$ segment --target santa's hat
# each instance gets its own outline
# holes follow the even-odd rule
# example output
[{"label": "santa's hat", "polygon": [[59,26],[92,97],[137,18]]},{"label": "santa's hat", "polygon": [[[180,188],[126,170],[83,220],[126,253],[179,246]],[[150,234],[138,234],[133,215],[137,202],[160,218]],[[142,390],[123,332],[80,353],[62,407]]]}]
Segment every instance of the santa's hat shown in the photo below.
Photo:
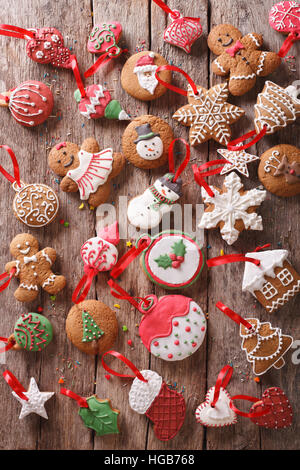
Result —
[{"label": "santa's hat", "polygon": [[154,63],[154,59],[155,55],[152,51],[148,54],[144,55],[137,60],[134,70],[134,73],[153,71],[157,69],[157,67]]}]

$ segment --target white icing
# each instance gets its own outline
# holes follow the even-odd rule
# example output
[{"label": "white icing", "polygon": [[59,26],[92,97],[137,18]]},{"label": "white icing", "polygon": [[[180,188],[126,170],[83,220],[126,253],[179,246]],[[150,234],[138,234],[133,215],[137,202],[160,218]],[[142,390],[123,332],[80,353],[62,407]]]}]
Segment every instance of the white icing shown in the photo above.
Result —
[{"label": "white icing", "polygon": [[39,291],[38,290],[38,289],[37,285],[28,285],[24,283],[20,283],[20,286],[18,287],[23,288],[30,291],[33,290]]},{"label": "white icing", "polygon": [[278,165],[272,164],[275,163],[279,164],[282,162],[276,157],[279,157],[281,152],[274,150],[269,158],[265,161],[264,170],[266,173],[270,173],[272,168],[276,170],[277,170]]},{"label": "white icing", "polygon": [[36,57],[39,59],[43,58],[44,57],[44,53],[41,51],[37,51],[36,53]]},{"label": "white icing", "polygon": [[218,59],[215,59],[214,62],[215,64],[222,73],[226,73],[225,69],[223,67],[219,62]]},{"label": "white icing", "polygon": [[20,272],[20,261],[18,260],[16,261],[15,262],[15,267],[16,269],[15,276],[19,276],[18,275]]},{"label": "white icing", "polygon": [[54,220],[59,208],[59,201],[55,192],[49,186],[42,184],[32,184],[24,186],[17,192],[13,202],[13,208],[19,219],[29,227],[42,227],[47,225]]},{"label": "white icing", "polygon": [[141,372],[142,376],[149,382],[144,382],[137,378],[135,378],[132,384],[129,394],[129,403],[131,408],[135,411],[140,414],[145,414],[160,391],[162,384],[162,377],[155,372],[150,370],[142,370]]},{"label": "white icing", "polygon": [[85,104],[86,111],[80,111],[80,113],[84,116],[89,119],[91,118],[91,114],[95,114],[96,112],[96,108],[100,103],[100,99],[104,97],[104,92],[105,88],[101,85],[97,85],[97,89],[93,88],[93,94],[96,96],[89,96],[88,98],[90,102],[90,104]]},{"label": "white icing", "polygon": [[78,156],[80,162],[78,167],[68,172],[66,175],[76,182],[78,186],[81,200],[88,200],[91,193],[95,193],[99,186],[103,185],[107,180],[112,170],[113,158],[113,150],[109,148],[95,154],[82,150],[79,151]]},{"label": "white icing", "polygon": [[53,274],[49,276],[44,282],[42,286],[43,288],[54,283],[56,278],[56,276],[57,275]]},{"label": "white icing", "polygon": [[237,420],[237,416],[234,411],[229,407],[231,399],[227,391],[222,387],[220,389],[220,394],[217,402],[213,408],[210,404],[213,400],[214,396],[215,387],[211,387],[208,391],[206,395],[206,400],[196,408],[195,414],[197,422],[205,426],[212,427],[221,427],[229,425],[235,424]]},{"label": "white icing", "polygon": [[34,413],[48,420],[48,416],[45,407],[45,403],[53,396],[55,392],[40,392],[40,391],[34,378],[31,378],[29,387],[28,391],[23,393],[29,400],[24,400],[20,397],[13,391],[12,394],[18,401],[22,406],[21,413],[20,411],[19,419],[22,419],[28,415]]},{"label": "white icing", "polygon": [[258,76],[264,71],[264,62],[267,55],[267,52],[262,52],[260,56],[260,57],[258,65],[257,72],[256,72]]},{"label": "white icing", "polygon": [[45,250],[44,248],[41,252],[42,255],[50,265],[51,266],[52,266],[52,262],[50,258],[45,251]]},{"label": "white icing", "polygon": [[238,120],[244,113],[242,109],[236,106],[227,103],[228,93],[228,84],[224,83],[216,85],[207,91],[197,87],[198,95],[195,95],[190,85],[188,87],[188,92],[189,100],[192,99],[193,103],[185,106],[176,111],[173,118],[187,126],[191,126],[190,133],[190,140],[192,145],[200,144],[214,136],[219,143],[227,145],[231,136],[230,128],[230,124]]},{"label": "white icing", "polygon": [[161,138],[157,136],[151,139],[143,140],[139,141],[136,145],[136,150],[140,157],[146,160],[155,160],[161,157],[161,156],[163,152],[163,144]]},{"label": "white icing", "polygon": [[147,91],[152,95],[153,95],[158,84],[158,81],[155,76],[155,72],[158,66],[154,65],[147,65],[145,66],[141,66],[135,67],[134,72],[137,76],[138,80],[140,86]]},{"label": "white icing", "polygon": [[233,172],[224,178],[224,185],[227,191],[220,194],[212,185],[210,188],[214,194],[214,198],[210,196],[202,186],[201,190],[203,199],[206,204],[214,204],[212,212],[204,212],[198,227],[208,229],[215,228],[220,222],[224,222],[224,226],[220,230],[223,239],[230,245],[234,243],[238,238],[240,232],[235,227],[236,220],[242,220],[246,229],[259,230],[263,229],[261,216],[255,213],[248,213],[247,211],[250,207],[259,206],[263,202],[266,197],[267,192],[256,189],[251,189],[242,195],[238,192],[244,188],[240,178],[236,173]]},{"label": "white icing", "polygon": [[[161,359],[168,361],[175,361],[182,360],[196,352],[203,342],[206,332],[206,320],[202,310],[196,302],[192,301],[191,300],[188,314],[185,316],[174,317],[172,321],[172,332],[168,337],[156,338],[151,342],[150,348],[150,352]],[[191,331],[185,331],[188,326]],[[179,340],[179,345],[174,343]],[[178,325],[174,325],[174,322],[178,322]],[[167,356],[172,355],[172,358]]]},{"label": "white icing", "polygon": [[[24,255],[28,254],[30,250],[31,247],[29,246],[28,248],[24,249],[19,249],[20,253]],[[22,245],[18,245],[18,249],[20,246]]]},{"label": "white icing", "polygon": [[249,36],[253,42],[254,42],[257,47],[260,47],[260,44],[256,37],[251,33],[250,33],[246,36]]},{"label": "white icing", "polygon": [[37,258],[36,255],[34,255],[30,257],[24,256],[24,264],[27,264],[31,262],[37,262]]},{"label": "white icing", "polygon": [[256,74],[254,73],[252,73],[248,75],[230,75],[230,80],[242,80],[246,79],[244,80],[252,79],[256,77]]},{"label": "white icing", "polygon": [[81,248],[81,256],[86,266],[94,267],[101,271],[107,271],[111,269],[117,261],[118,257],[118,251],[115,245],[99,237],[94,237],[87,240]]},{"label": "white icing", "polygon": [[266,308],[269,313],[274,313],[272,312],[278,309],[278,308],[286,303],[293,297],[298,293],[300,292],[300,280],[298,280],[298,282],[290,289],[285,292],[282,297],[281,297],[275,300],[277,301],[272,301],[272,305],[267,305]]},{"label": "white icing", "polygon": [[283,266],[284,261],[286,261],[288,256],[288,251],[280,249],[281,250],[271,250],[248,253],[244,256],[260,260],[260,265],[256,266],[254,263],[248,262],[245,263],[245,267],[242,288],[243,291],[250,291],[253,295],[255,290],[261,290],[266,281],[265,276],[275,278],[275,268]]},{"label": "white icing", "polygon": [[47,51],[48,50],[50,49],[52,45],[51,42],[47,41],[44,43],[44,47]]},{"label": "white icing", "polygon": [[285,87],[285,92],[298,104],[300,104],[300,99],[298,99],[299,93],[299,89],[292,85],[291,85],[286,88]]},{"label": "white icing", "polygon": [[51,37],[51,40],[56,43],[59,41],[59,36],[55,34],[54,33]]},{"label": "white icing", "polygon": [[233,170],[237,170],[242,174],[247,177],[249,177],[249,173],[248,171],[247,164],[251,162],[259,159],[259,157],[255,155],[251,155],[244,150],[237,151],[233,151],[225,149],[218,149],[217,151],[222,157],[231,163],[226,163],[221,171],[220,175],[225,174]]}]

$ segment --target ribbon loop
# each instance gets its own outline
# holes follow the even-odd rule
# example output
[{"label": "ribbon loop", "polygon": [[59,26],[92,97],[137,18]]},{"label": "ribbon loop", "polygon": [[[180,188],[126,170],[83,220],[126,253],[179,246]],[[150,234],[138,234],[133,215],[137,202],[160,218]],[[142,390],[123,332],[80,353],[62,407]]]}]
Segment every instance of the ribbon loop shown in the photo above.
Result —
[{"label": "ribbon loop", "polygon": [[[244,150],[250,147],[256,143],[264,137],[267,131],[267,127],[268,126],[264,125],[261,131],[257,134],[256,130],[253,130],[236,139],[232,141],[227,144],[227,149],[233,151],[237,151]],[[255,136],[251,141],[246,144],[242,145],[238,145],[240,144],[254,136]]]},{"label": "ribbon loop", "polygon": [[[137,369],[135,365],[124,356],[118,352],[113,350],[111,350],[103,354],[101,361],[102,361],[102,365],[107,372],[118,377],[129,378],[133,378],[137,377],[140,380],[147,383],[148,381],[143,376],[139,370]],[[105,363],[104,358],[104,357],[108,355],[111,355],[117,358],[123,362],[133,371],[135,375],[120,374],[112,369]]]},{"label": "ribbon loop", "polygon": [[12,268],[12,269],[9,274],[5,272],[4,273],[0,275],[0,281],[8,277],[10,277],[9,278],[5,283],[0,286],[0,292],[4,291],[9,285],[13,277],[16,272],[16,268]]},{"label": "ribbon loop", "polygon": [[[188,143],[182,138],[175,138],[171,143],[169,146],[168,153],[169,169],[170,173],[174,173],[176,174],[173,179],[174,183],[175,182],[184,170],[188,164],[190,159],[190,147]],[[175,172],[174,153],[175,152],[173,152],[176,141],[180,141],[185,145],[186,151],[185,157],[183,161],[180,165],[176,172],[176,173]]]},{"label": "ribbon loop", "polygon": [[[192,165],[193,172],[194,174],[194,178],[198,185],[204,188],[210,197],[214,197],[215,195],[208,184],[205,180],[204,178],[221,173],[222,170],[226,163],[231,163],[225,159],[221,159],[223,160],[213,160],[205,163],[199,166],[198,168],[196,164]],[[217,165],[221,165],[221,167],[206,171],[202,171],[210,167],[217,166]]]},{"label": "ribbon loop", "polygon": [[295,31],[291,32],[290,33],[285,40],[282,45],[277,55],[281,58],[285,57],[287,53],[288,53],[290,49],[297,40],[300,40],[300,30]]},{"label": "ribbon loop", "polygon": [[128,49],[124,49],[118,54],[114,54],[111,49],[109,52],[106,52],[99,57],[91,67],[84,72],[84,77],[87,78],[93,75],[99,68],[107,63],[113,59],[114,59],[118,57],[123,53],[124,53],[128,52]]},{"label": "ribbon loop", "polygon": [[[111,279],[107,282],[111,289],[111,293],[115,298],[128,301],[137,309],[142,313],[148,309],[151,304],[153,302],[146,297],[130,296],[127,291],[123,289],[120,285],[115,282],[115,281]],[[141,301],[140,303],[136,302],[135,298]]]},{"label": "ribbon loop", "polygon": [[99,271],[97,269],[89,268],[88,273],[85,273],[77,285],[72,295],[72,301],[76,304],[77,304],[83,301],[86,297],[91,287],[92,282],[94,277],[98,274]]},{"label": "ribbon loop", "polygon": [[86,399],[76,394],[70,390],[69,389],[61,388],[60,391],[60,393],[76,401],[79,407],[81,407],[88,408],[88,404]]},{"label": "ribbon loop", "polygon": [[234,254],[224,255],[212,258],[207,260],[206,262],[208,267],[210,267],[222,265],[237,262],[250,262],[258,266],[260,265],[260,260],[249,257],[247,257],[243,254],[242,253],[240,254]]},{"label": "ribbon loop", "polygon": [[8,370],[5,370],[2,374],[5,380],[15,393],[22,399],[26,401],[28,401],[28,397],[23,393],[27,391],[26,390],[13,374]]},{"label": "ribbon loop", "polygon": [[168,70],[178,72],[180,73],[186,78],[190,85],[193,91],[194,95],[198,95],[198,92],[197,87],[193,80],[191,78],[186,72],[179,68],[175,66],[168,65],[164,65],[158,67],[155,72],[155,76],[156,78],[162,85],[171,90],[182,95],[187,96],[189,92],[181,88],[175,86],[162,80],[159,76],[158,73],[161,71]]},{"label": "ribbon loop", "polygon": [[16,26],[5,24],[0,24],[0,35],[19,38],[24,39],[31,39],[35,37],[35,33],[32,31],[21,28]]},{"label": "ribbon loop", "polygon": [[71,55],[70,58],[71,67],[77,84],[79,90],[82,98],[84,98],[86,95],[85,89],[82,80],[81,75],[79,69],[77,58],[75,55]]},{"label": "ribbon loop", "polygon": [[233,367],[229,365],[227,365],[223,367],[218,376],[217,379],[215,386],[214,395],[213,400],[210,405],[211,407],[215,407],[216,404],[219,398],[221,386],[225,390],[232,376],[233,372]]},{"label": "ribbon loop", "polygon": [[7,151],[11,158],[13,165],[14,172],[14,176],[10,175],[0,164],[0,171],[12,184],[16,182],[19,187],[21,187],[20,176],[19,167],[16,156],[10,147],[6,145],[0,145],[0,148],[2,148]]},{"label": "ribbon loop", "polygon": [[219,301],[216,303],[216,307],[220,310],[226,315],[238,324],[242,324],[247,328],[250,330],[252,329],[252,325],[239,315],[228,307],[223,304],[223,303]]},{"label": "ribbon loop", "polygon": [[262,246],[259,246],[255,248],[254,252],[258,252],[261,251],[266,248],[270,247],[272,245],[269,243]]},{"label": "ribbon loop", "polygon": [[151,242],[151,238],[147,236],[140,238],[139,242],[138,243],[138,247],[133,247],[124,254],[115,265],[110,274],[114,279],[118,278],[121,274],[134,259],[143,251],[149,246]]},{"label": "ribbon loop", "polygon": [[2,348],[0,348],[0,354],[1,354],[13,348],[16,343],[14,340],[8,341],[8,338],[4,337],[0,337],[0,341],[8,344]]},{"label": "ribbon loop", "polygon": [[167,13],[171,15],[171,16],[176,15],[176,11],[172,11],[162,0],[153,0],[159,7]]},{"label": "ribbon loop", "polygon": [[263,416],[269,413],[271,408],[267,407],[265,409],[258,412],[248,413],[240,411],[234,404],[233,401],[238,399],[252,402],[253,404],[261,400],[259,398],[243,395],[237,395],[232,397],[229,405],[232,410],[237,414],[244,417],[253,418]]}]

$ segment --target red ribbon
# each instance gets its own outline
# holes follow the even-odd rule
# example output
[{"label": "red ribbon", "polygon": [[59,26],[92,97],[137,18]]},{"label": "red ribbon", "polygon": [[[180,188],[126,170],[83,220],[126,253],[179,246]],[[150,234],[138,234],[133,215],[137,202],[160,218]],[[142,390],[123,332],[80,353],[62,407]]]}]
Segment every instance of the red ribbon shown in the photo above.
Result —
[{"label": "red ribbon", "polygon": [[[102,365],[107,372],[118,377],[130,378],[134,378],[136,377],[140,380],[147,383],[148,381],[143,376],[133,363],[124,356],[118,352],[113,350],[111,350],[103,354],[101,361],[102,361]],[[116,372],[112,369],[105,363],[104,358],[104,357],[108,355],[111,355],[119,359],[123,362],[133,371],[135,375],[119,374],[121,373]]]},{"label": "red ribbon", "polygon": [[70,57],[71,63],[71,67],[73,71],[74,76],[79,90],[80,90],[81,97],[84,98],[86,95],[85,89],[82,80],[81,75],[79,69],[77,58],[75,55],[71,55]]},{"label": "red ribbon", "polygon": [[76,394],[70,390],[69,389],[61,388],[60,391],[60,393],[76,401],[80,408],[81,407],[88,408],[88,404],[86,399]]},{"label": "red ribbon", "polygon": [[26,390],[16,378],[9,370],[5,370],[2,374],[5,380],[15,393],[22,399],[26,401],[28,401],[28,396],[27,398],[25,394],[23,393],[27,391]]},{"label": "red ribbon", "polygon": [[167,13],[173,16],[173,17],[177,17],[177,16],[165,3],[160,0],[153,0],[157,5]]},{"label": "red ribbon", "polygon": [[141,238],[138,242],[138,247],[133,247],[127,252],[123,255],[115,265],[110,274],[114,279],[118,278],[121,274],[134,259],[143,251],[149,246],[151,242],[151,238],[149,237],[144,237],[146,238]]},{"label": "red ribbon", "polygon": [[8,277],[10,278],[5,282],[5,283],[0,286],[0,292],[4,291],[9,285],[16,271],[16,268],[12,268],[12,269],[8,275],[7,271],[0,275],[0,281]]},{"label": "red ribbon", "polygon": [[230,404],[229,404],[231,409],[237,414],[244,417],[253,418],[262,416],[267,414],[270,412],[270,408],[266,407],[265,409],[258,412],[248,413],[240,411],[233,403],[233,400],[239,399],[252,402],[253,404],[261,400],[259,398],[243,395],[236,395],[231,398]]},{"label": "red ribbon", "polygon": [[[170,173],[174,173],[175,173],[175,175],[173,179],[174,183],[177,180],[180,175],[184,170],[188,164],[190,159],[190,147],[188,143],[182,138],[175,138],[171,143],[169,146],[168,154],[169,168]],[[186,152],[184,160],[181,164],[176,172],[176,174],[175,171],[174,155],[173,151],[174,147],[176,141],[180,141],[184,143],[186,150]]]},{"label": "red ribbon", "polygon": [[0,337],[0,341],[7,343],[5,347],[1,348],[0,349],[0,354],[5,352],[9,350],[14,347],[15,343],[15,341],[8,341],[8,338],[4,337]]},{"label": "red ribbon", "polygon": [[182,95],[187,96],[189,92],[181,88],[175,86],[162,80],[159,76],[158,73],[161,71],[166,70],[175,71],[180,73],[186,78],[193,90],[195,96],[199,94],[196,85],[189,75],[186,72],[179,68],[175,66],[168,65],[164,65],[158,67],[155,72],[155,76],[158,81],[167,88],[173,91]]},{"label": "red ribbon", "polygon": [[255,248],[254,252],[258,252],[262,250],[271,246],[271,244],[269,243],[262,246],[259,246]]},{"label": "red ribbon", "polygon": [[128,300],[134,307],[140,311],[140,304],[134,300],[137,299],[141,300],[141,302],[145,304],[145,308],[149,307],[150,301],[145,297],[146,298],[136,296],[134,297],[130,296],[127,291],[123,289],[120,285],[115,282],[115,281],[111,279],[107,282],[111,289],[111,294],[116,298],[123,300]]},{"label": "red ribbon", "polygon": [[113,54],[112,50],[101,55],[96,61],[89,69],[84,72],[84,77],[87,78],[93,75],[97,71],[99,67],[104,65],[109,62],[109,61],[118,57],[123,53],[129,52],[128,51],[128,49],[124,49],[118,54]]},{"label": "red ribbon", "polygon": [[[72,300],[76,305],[85,299],[90,289],[93,279],[97,275],[99,271],[95,268],[88,268],[88,272],[83,275],[76,287],[72,295]],[[81,290],[82,290],[81,295],[79,295]]]},{"label": "red ribbon", "polygon": [[0,99],[6,102],[7,104],[9,101],[9,97],[5,95],[5,96],[1,94],[0,95]]},{"label": "red ribbon", "polygon": [[234,368],[229,365],[225,365],[222,369],[219,374],[215,385],[214,395],[213,400],[210,405],[211,407],[215,407],[216,404],[219,398],[221,386],[225,390],[231,378],[233,373],[233,369]]},{"label": "red ribbon", "polygon": [[252,329],[252,325],[235,312],[223,304],[223,303],[219,301],[216,303],[216,307],[220,310],[226,315],[238,324],[242,324],[247,328],[250,330]]},{"label": "red ribbon", "polygon": [[27,30],[22,28],[11,25],[4,24],[0,24],[0,35],[19,38],[23,39],[27,39],[27,37],[34,38],[36,34],[32,31]]},{"label": "red ribbon", "polygon": [[[228,150],[235,151],[243,150],[249,148],[263,138],[267,131],[267,127],[265,124],[261,130],[257,135],[256,130],[251,131],[236,139],[228,143],[227,146]],[[251,140],[248,144],[240,145],[236,145],[243,142],[248,139],[255,135],[256,137]]]},{"label": "red ribbon", "polygon": [[257,265],[258,267],[260,264],[260,260],[249,257],[247,257],[243,254],[230,254],[228,255],[224,255],[213,258],[210,259],[206,261],[208,267],[218,266],[220,265],[237,262],[243,262],[241,261],[248,262],[252,262],[252,263]]},{"label": "red ribbon", "polygon": [[[206,182],[204,178],[210,176],[218,174],[221,172],[226,163],[231,163],[225,159],[221,159],[223,160],[215,160],[207,162],[199,166],[198,168],[196,164],[192,165],[193,172],[194,174],[194,178],[198,185],[203,187],[206,191],[210,197],[214,197],[215,195],[208,184]],[[219,168],[217,168],[212,170],[206,171],[201,171],[216,165],[223,165]]]},{"label": "red ribbon", "polygon": [[290,32],[290,33],[283,43],[278,53],[278,56],[282,58],[285,57],[288,52],[293,45],[297,40],[300,40],[300,31],[292,31],[294,32]]},{"label": "red ribbon", "polygon": [[14,172],[14,176],[10,175],[0,164],[0,171],[12,184],[16,182],[19,187],[21,187],[20,177],[19,166],[16,157],[14,153],[10,147],[6,145],[0,145],[0,148],[2,148],[6,150],[9,154],[12,160],[13,164]]}]

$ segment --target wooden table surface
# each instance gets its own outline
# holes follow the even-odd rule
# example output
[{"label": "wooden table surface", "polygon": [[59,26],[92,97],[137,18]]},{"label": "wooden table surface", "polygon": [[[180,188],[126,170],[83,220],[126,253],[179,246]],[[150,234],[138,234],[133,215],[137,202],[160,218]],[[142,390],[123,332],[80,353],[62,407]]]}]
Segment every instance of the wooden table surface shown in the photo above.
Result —
[{"label": "wooden table surface", "polygon": [[[219,299],[244,316],[255,314],[260,320],[269,320],[269,316],[250,294],[241,292],[243,265],[239,264],[205,270],[196,284],[182,292],[197,301],[208,316],[208,333],[205,342],[197,353],[182,362],[168,363],[150,356],[138,337],[140,314],[124,301],[120,301],[121,308],[116,310],[119,322],[119,336],[115,349],[128,356],[140,369],[151,368],[163,376],[166,381],[184,390],[187,407],[185,423],[177,437],[168,443],[158,441],[147,418],[132,411],[128,403],[130,380],[113,377],[108,381],[99,360],[80,353],[68,340],[65,333],[65,319],[70,308],[72,291],[84,272],[79,250],[83,242],[95,234],[95,213],[86,206],[80,211],[78,194],[67,194],[60,191],[56,178],[47,165],[48,148],[65,139],[80,144],[85,137],[96,136],[102,148],[110,146],[121,151],[121,137],[127,122],[85,120],[79,113],[73,95],[76,85],[72,72],[33,63],[25,53],[25,41],[12,38],[0,37],[0,89],[4,91],[28,79],[39,80],[51,85],[55,100],[54,116],[40,127],[29,129],[17,124],[7,110],[1,109],[1,143],[12,147],[19,159],[22,179],[29,182],[44,182],[57,190],[62,205],[56,221],[46,228],[37,230],[28,229],[15,219],[12,212],[13,192],[5,178],[1,178],[1,232],[0,261],[2,268],[10,260],[9,243],[16,234],[28,231],[38,237],[41,247],[53,246],[59,255],[54,269],[67,277],[68,285],[53,302],[45,292],[40,292],[38,300],[29,305],[18,303],[13,296],[15,281],[1,295],[0,336],[9,336],[15,321],[21,313],[43,307],[45,315],[53,322],[55,334],[52,344],[42,353],[8,352],[1,371],[8,367],[26,387],[32,375],[43,391],[55,391],[56,395],[46,404],[49,421],[34,415],[18,421],[20,407],[4,380],[0,379],[0,449],[292,449],[298,449],[300,445],[299,367],[291,361],[292,352],[286,355],[286,366],[280,370],[272,369],[256,384],[250,365],[241,349],[237,325],[218,311],[214,305]],[[168,5],[183,12],[187,16],[201,16],[203,35],[194,46],[191,55],[163,42],[163,31],[168,21],[165,14],[150,0],[11,0],[0,0],[1,22],[28,28],[51,26],[61,30],[67,45],[77,54],[81,70],[86,70],[95,59],[86,50],[87,37],[94,23],[116,20],[124,27],[122,44],[132,54],[139,48],[159,52],[170,62],[183,68],[198,84],[207,88],[222,80],[210,72],[212,58],[205,39],[212,26],[223,22],[234,23],[245,35],[249,32],[264,33],[265,48],[278,50],[284,38],[269,27],[267,15],[274,0],[168,0]],[[219,429],[205,428],[195,422],[194,410],[204,399],[207,388],[213,385],[221,368],[231,362],[236,370],[228,387],[229,393],[259,396],[269,386],[280,386],[287,393],[294,410],[293,427],[280,431],[262,429],[245,418],[240,418],[235,426]],[[269,194],[261,209],[265,231],[243,233],[232,248],[223,242],[218,231],[206,231],[204,249],[208,257],[218,256],[222,248],[225,253],[246,252],[265,243],[271,243],[275,250],[280,242],[289,252],[295,268],[300,272],[299,235],[299,198],[281,199]],[[168,91],[161,99],[147,103],[138,101],[126,94],[120,86],[120,74],[125,58],[121,57],[96,73],[86,83],[105,83],[132,116],[151,114],[162,117],[173,127],[175,136],[187,138],[188,130],[171,119],[172,113],[187,102],[185,97]],[[101,398],[110,398],[114,407],[121,409],[119,435],[98,437],[83,425],[75,402],[59,394],[59,380],[63,375],[66,387],[85,397],[95,393]],[[166,169],[143,171],[128,164],[115,182],[110,201],[118,208],[119,196],[136,196]],[[133,294],[142,296],[151,293],[162,296],[167,292],[151,284],[141,272],[137,260],[122,277],[122,286]],[[284,332],[300,340],[299,295],[271,317],[273,324],[283,328]],[[230,97],[230,102],[245,108],[246,116],[233,126],[233,136],[237,137],[253,128],[253,109],[257,94],[263,89],[264,79],[260,78],[252,91],[240,98]],[[257,146],[256,151],[259,156],[268,148],[279,143],[299,144],[299,121],[272,136],[266,136]],[[199,187],[193,183],[191,164],[183,177],[185,182],[183,203],[202,204]],[[113,308],[116,300],[109,293],[106,274],[102,274],[92,288],[88,297],[100,299]],[[198,163],[216,158],[217,145],[211,141],[192,150],[192,159]],[[296,72],[291,72],[284,61],[271,79],[282,86],[287,86],[299,77],[299,60]],[[243,179],[247,189],[258,186],[256,162],[250,165],[250,179]],[[8,156],[1,150],[0,163],[8,166]],[[185,80],[177,74],[173,82],[185,87]],[[126,251],[126,239],[120,243],[120,254]],[[60,218],[70,223],[67,229],[59,223]],[[127,345],[128,338],[133,339],[134,349]],[[123,332],[122,325],[127,325],[129,331]],[[210,180],[220,183],[220,176]],[[290,54],[297,55],[295,45]]]}]

